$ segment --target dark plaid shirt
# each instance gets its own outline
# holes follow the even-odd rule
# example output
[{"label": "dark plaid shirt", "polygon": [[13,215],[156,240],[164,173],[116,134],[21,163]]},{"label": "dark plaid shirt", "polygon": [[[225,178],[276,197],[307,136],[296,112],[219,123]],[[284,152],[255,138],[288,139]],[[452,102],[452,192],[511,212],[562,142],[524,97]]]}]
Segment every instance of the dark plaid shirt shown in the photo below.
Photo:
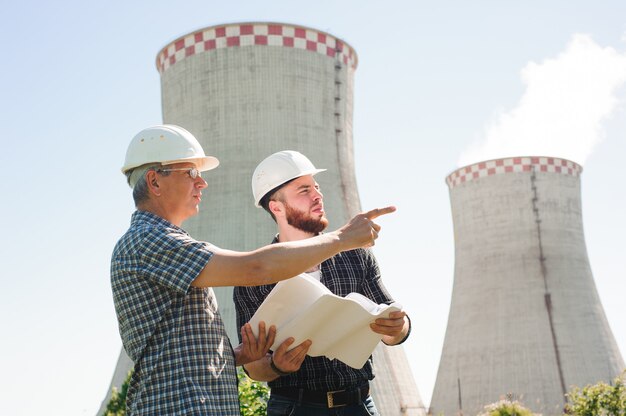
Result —
[{"label": "dark plaid shirt", "polygon": [[184,230],[153,214],[137,210],[132,216],[130,228],[117,244],[113,252],[111,266],[111,280],[115,307],[124,348],[135,365],[127,397],[127,415],[240,415],[234,355],[217,308],[216,298],[212,289],[191,287],[191,282],[198,276],[212,256],[211,245],[193,239]]},{"label": "dark plaid shirt", "polygon": [[[340,296],[345,296],[352,292],[360,293],[377,303],[389,303],[394,302],[382,282],[377,262],[370,249],[359,249],[340,253],[330,259],[323,262],[321,266],[321,282],[333,293]],[[354,369],[338,360],[330,360],[323,356],[317,357],[307,356],[299,370],[289,375],[280,377],[268,383],[271,388],[280,387],[295,387],[313,390],[336,390],[350,386],[357,386],[368,380],[373,379],[374,375],[371,361],[371,356],[362,369]],[[252,287],[235,287],[233,297],[236,308],[238,328],[242,326],[251,319],[255,312],[276,284],[262,286]],[[277,242],[276,237],[273,242]]]}]

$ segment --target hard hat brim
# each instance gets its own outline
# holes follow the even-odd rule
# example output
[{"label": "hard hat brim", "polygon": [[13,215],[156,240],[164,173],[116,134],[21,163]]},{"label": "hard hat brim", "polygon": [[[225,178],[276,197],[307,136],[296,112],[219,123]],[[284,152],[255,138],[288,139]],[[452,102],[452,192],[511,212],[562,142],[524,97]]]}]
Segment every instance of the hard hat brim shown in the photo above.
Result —
[{"label": "hard hat brim", "polygon": [[176,160],[160,162],[164,165],[169,165],[179,163],[183,163],[187,162],[195,164],[198,170],[202,172],[214,169],[219,166],[219,161],[216,157],[210,156],[204,156],[206,157],[198,158],[178,159]]},{"label": "hard hat brim", "polygon": [[[166,165],[170,165],[178,163],[184,163],[186,162],[195,164],[198,170],[202,172],[214,169],[219,166],[220,162],[216,157],[210,156],[206,156],[199,158],[193,158],[195,157],[159,162],[153,162],[156,163],[160,163],[165,166]],[[131,170],[143,165],[132,165],[130,166],[124,166],[121,170],[124,174],[130,170]]]},{"label": "hard hat brim", "polygon": [[255,201],[255,205],[257,208],[261,208],[260,202],[267,194],[273,190],[282,186],[286,183],[294,179],[304,176],[310,175],[314,176],[318,173],[326,171],[328,169],[311,169],[313,170],[308,170],[289,177],[282,182],[266,192],[262,195]]}]

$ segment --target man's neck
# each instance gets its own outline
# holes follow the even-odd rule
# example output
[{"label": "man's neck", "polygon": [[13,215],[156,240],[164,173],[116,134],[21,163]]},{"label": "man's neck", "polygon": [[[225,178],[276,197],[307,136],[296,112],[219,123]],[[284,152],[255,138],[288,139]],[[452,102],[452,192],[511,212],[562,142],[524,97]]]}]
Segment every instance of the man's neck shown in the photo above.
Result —
[{"label": "man's neck", "polygon": [[140,210],[149,212],[164,219],[177,226],[180,227],[182,226],[183,219],[172,215],[168,215],[167,210],[159,204],[152,200],[148,200],[136,207],[136,208]]},{"label": "man's neck", "polygon": [[301,240],[313,237],[315,235],[311,233],[306,232],[296,228],[289,225],[279,225],[278,228],[279,238],[279,242],[284,242]]}]

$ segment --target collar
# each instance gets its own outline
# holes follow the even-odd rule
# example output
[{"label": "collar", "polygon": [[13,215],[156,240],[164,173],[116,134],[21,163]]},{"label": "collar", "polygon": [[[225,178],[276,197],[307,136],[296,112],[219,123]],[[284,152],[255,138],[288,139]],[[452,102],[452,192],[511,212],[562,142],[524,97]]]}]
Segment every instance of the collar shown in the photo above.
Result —
[{"label": "collar", "polygon": [[176,229],[186,233],[186,231],[174,224],[159,216],[148,211],[136,210],[131,217],[131,225],[142,223],[146,223],[150,225]]}]

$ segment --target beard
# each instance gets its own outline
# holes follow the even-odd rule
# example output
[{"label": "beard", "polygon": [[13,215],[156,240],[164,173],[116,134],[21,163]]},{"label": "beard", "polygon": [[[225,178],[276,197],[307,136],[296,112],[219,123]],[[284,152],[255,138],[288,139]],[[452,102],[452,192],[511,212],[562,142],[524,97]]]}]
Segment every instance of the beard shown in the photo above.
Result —
[{"label": "beard", "polygon": [[329,222],[325,216],[323,216],[318,219],[313,218],[305,212],[297,210],[286,203],[284,203],[286,210],[286,217],[287,223],[293,227],[302,231],[316,235],[323,231],[327,227]]}]

